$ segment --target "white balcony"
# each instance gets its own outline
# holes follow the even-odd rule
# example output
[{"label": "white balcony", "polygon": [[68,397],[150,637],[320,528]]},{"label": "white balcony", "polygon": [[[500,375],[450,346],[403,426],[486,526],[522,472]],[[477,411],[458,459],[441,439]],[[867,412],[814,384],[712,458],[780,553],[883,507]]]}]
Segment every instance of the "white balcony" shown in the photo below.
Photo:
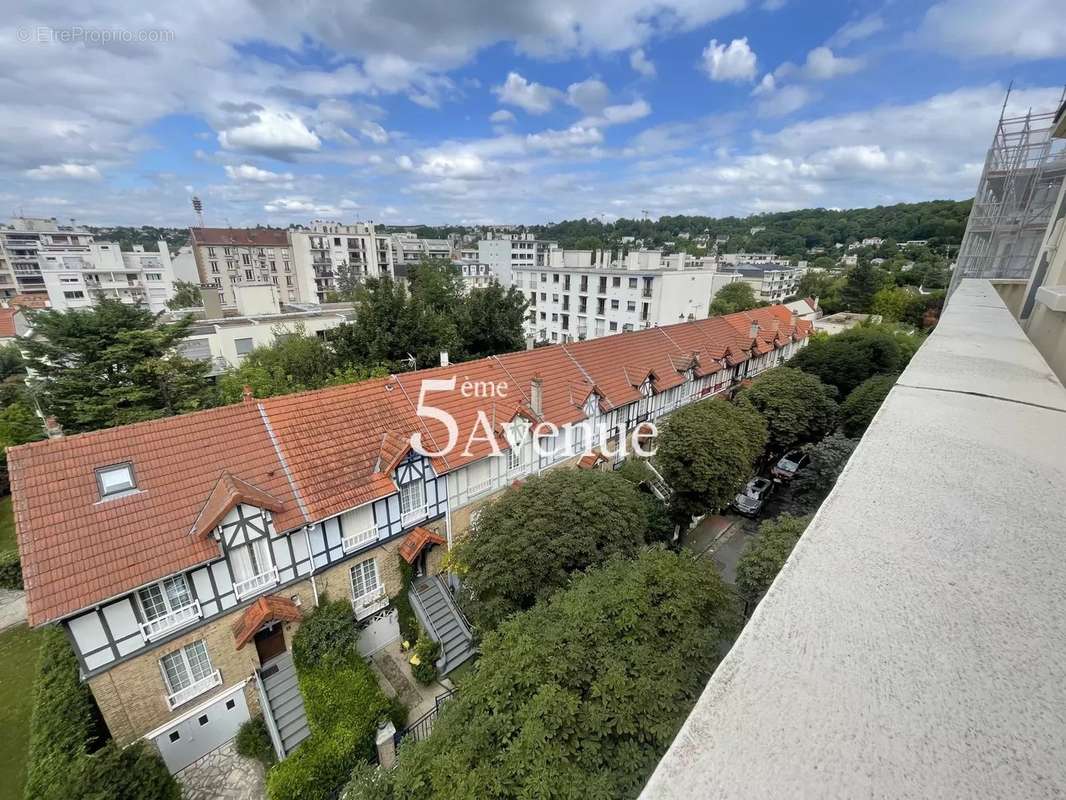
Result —
[{"label": "white balcony", "polygon": [[242,599],[275,585],[279,582],[279,575],[276,567],[272,567],[271,569],[245,580],[234,583],[234,590],[238,599]]},{"label": "white balcony", "polygon": [[222,684],[222,678],[219,670],[215,670],[212,674],[166,697],[168,705],[171,710],[193,699],[214,687]]},{"label": "white balcony", "polygon": [[428,505],[424,505],[414,508],[402,513],[401,520],[402,527],[407,527],[425,519],[428,514]]},{"label": "white balcony", "polygon": [[142,634],[146,642],[156,639],[172,631],[185,626],[202,617],[201,607],[198,601],[194,601],[191,605],[175,610],[164,616],[141,624]]},{"label": "white balcony", "polygon": [[376,540],[378,536],[378,531],[375,524],[363,530],[349,535],[342,538],[342,547],[345,552],[350,552],[358,549]]},{"label": "white balcony", "polygon": [[352,604],[356,619],[361,620],[388,606],[389,602],[389,598],[383,586],[368,593],[358,597],[353,598]]},{"label": "white balcony", "polygon": [[473,498],[487,492],[492,488],[493,482],[491,478],[490,478],[468,486],[467,492],[468,498]]}]

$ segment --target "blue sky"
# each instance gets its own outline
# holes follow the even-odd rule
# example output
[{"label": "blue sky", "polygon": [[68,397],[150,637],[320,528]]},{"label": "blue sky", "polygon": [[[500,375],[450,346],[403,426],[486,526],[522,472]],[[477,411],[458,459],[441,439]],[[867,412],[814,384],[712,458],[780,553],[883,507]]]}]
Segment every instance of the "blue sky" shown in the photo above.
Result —
[{"label": "blue sky", "polygon": [[11,13],[0,29],[0,205],[4,212],[71,218],[94,224],[190,224],[190,195],[202,197],[209,225],[284,224],[319,218],[397,223],[532,223],[569,218],[678,214],[738,215],[811,206],[846,207],[972,195],[1008,82],[1014,81],[1011,111],[1054,109],[1066,80],[1066,17],[1059,0],[803,3],[793,0],[531,0],[522,3],[385,0],[286,2],[282,0],[189,0],[178,5],[92,0],[73,10],[53,1]]}]

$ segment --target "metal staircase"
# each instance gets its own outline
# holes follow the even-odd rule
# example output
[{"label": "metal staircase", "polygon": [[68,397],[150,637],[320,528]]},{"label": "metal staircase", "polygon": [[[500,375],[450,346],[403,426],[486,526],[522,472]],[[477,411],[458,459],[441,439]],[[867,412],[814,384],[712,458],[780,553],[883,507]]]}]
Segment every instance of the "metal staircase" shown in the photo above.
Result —
[{"label": "metal staircase", "polygon": [[287,755],[309,735],[309,731],[303,699],[298,686],[296,673],[290,653],[286,652],[273,659],[258,672],[264,715],[267,719],[276,750],[280,744],[282,757]]},{"label": "metal staircase", "polygon": [[444,581],[438,576],[425,576],[415,580],[411,586],[409,597],[412,607],[422,626],[430,637],[441,644],[441,656],[436,663],[441,674],[446,674],[473,655],[472,633],[465,618],[454,601]]},{"label": "metal staircase", "polygon": [[663,477],[656,469],[649,459],[645,463],[648,469],[649,475],[649,479],[648,484],[652,491],[659,500],[666,502],[672,493],[672,490]]}]

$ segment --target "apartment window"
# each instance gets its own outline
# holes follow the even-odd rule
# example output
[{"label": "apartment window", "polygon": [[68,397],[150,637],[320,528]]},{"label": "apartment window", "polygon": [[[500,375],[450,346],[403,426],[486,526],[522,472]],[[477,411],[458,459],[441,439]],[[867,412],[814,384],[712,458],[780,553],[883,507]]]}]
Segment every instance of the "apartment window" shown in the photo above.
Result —
[{"label": "apartment window", "polygon": [[618,327],[618,323],[614,321],[609,322],[609,327],[610,331],[617,331]]},{"label": "apartment window", "polygon": [[583,274],[580,278],[580,292],[588,292],[588,276]]},{"label": "apartment window", "polygon": [[547,277],[546,273],[540,273],[540,281],[541,283],[545,283],[547,281]]},{"label": "apartment window", "polygon": [[219,267],[217,261],[210,261],[210,268],[212,273],[217,274],[220,272]]},{"label": "apartment window", "polygon": [[342,242],[340,237],[334,237],[333,242],[335,246],[341,246]]},{"label": "apartment window", "polygon": [[400,485],[400,491],[401,513],[406,514],[419,511],[425,508],[426,504],[425,487],[424,482],[420,477]]},{"label": "apartment window", "polygon": [[[233,570],[235,582],[241,584],[263,576],[272,570],[273,566],[269,543],[265,537],[260,537],[249,544],[236,547],[229,551],[229,560]],[[247,594],[259,587],[250,587],[243,592]]]},{"label": "apartment window", "polygon": [[64,291],[64,299],[84,299],[84,292],[80,291]]},{"label": "apartment window", "polygon": [[579,296],[579,306],[578,311],[581,313],[587,313],[587,302],[588,298],[585,296]]},{"label": "apartment window", "polygon": [[546,312],[541,311],[543,312],[539,312],[539,317],[541,321],[546,321]]},{"label": "apartment window", "polygon": [[290,287],[293,286],[293,280],[291,276],[287,276],[286,279],[286,285]]},{"label": "apartment window", "polygon": [[546,292],[541,292],[540,295],[540,299],[542,302],[546,302],[547,298],[547,296]]},{"label": "apartment window", "polygon": [[245,277],[246,280],[251,281],[254,279],[254,275],[252,270],[249,269],[244,271]]},{"label": "apartment window", "polygon": [[552,322],[558,322],[559,320],[559,314],[553,312],[552,317]]},{"label": "apartment window", "polygon": [[563,314],[561,317],[561,325],[562,329],[567,330],[569,329],[569,315]]},{"label": "apartment window", "polygon": [[552,302],[554,303],[558,303],[559,301],[559,295],[557,294],[553,294],[552,297]]},{"label": "apartment window", "polygon": [[99,469],[96,473],[101,496],[107,497],[136,488],[135,480],[131,464],[120,464]]},{"label": "apartment window", "polygon": [[636,312],[636,301],[627,301],[627,312]]},{"label": "apartment window", "polygon": [[611,309],[614,310],[618,310],[620,306],[620,302],[616,299],[612,299],[611,302]]},{"label": "apartment window", "polygon": [[252,352],[254,348],[254,339],[249,337],[250,338],[240,338],[234,340],[235,347],[238,358],[242,357]]},{"label": "apartment window", "polygon": [[248,265],[251,263],[250,255],[247,253],[242,253],[242,260],[243,264]]},{"label": "apartment window", "polygon": [[[184,690],[211,677],[213,672],[204,640],[199,640],[164,656],[160,661],[168,693],[174,700]],[[193,696],[180,698],[180,702],[188,701]]]},{"label": "apartment window", "polygon": [[638,289],[638,278],[628,278],[628,287],[631,289]]},{"label": "apartment window", "polygon": [[381,589],[381,585],[376,564],[376,559],[371,558],[354,565],[350,571],[353,597],[357,599],[376,593]]},{"label": "apartment window", "polygon": [[598,294],[605,294],[607,290],[607,277],[599,277],[599,285]]},{"label": "apartment window", "polygon": [[619,288],[621,284],[621,278],[619,277],[613,277],[612,280],[612,287],[615,288]]},{"label": "apartment window", "polygon": [[209,247],[208,250],[208,254],[210,257],[214,257],[216,255],[216,251],[214,247]]},{"label": "apartment window", "polygon": [[558,284],[560,282],[560,278],[559,274],[556,273],[552,275],[552,281],[554,284]]},{"label": "apartment window", "polygon": [[642,303],[641,312],[641,321],[647,321],[649,317],[649,303]]},{"label": "apartment window", "polygon": [[508,452],[508,456],[507,467],[508,471],[514,471],[520,468],[521,464],[521,452],[519,448],[513,447]]},{"label": "apartment window", "polygon": [[570,306],[570,299],[568,295],[564,295],[562,299],[562,306],[563,310],[569,310]]},{"label": "apartment window", "polygon": [[571,275],[564,275],[564,290],[569,291],[571,287]]},{"label": "apartment window", "polygon": [[605,304],[606,302],[604,298],[599,298],[597,301],[597,314],[601,315],[605,314]]},{"label": "apartment window", "polygon": [[551,339],[554,343],[558,341],[558,333],[554,330],[551,334]]},{"label": "apartment window", "polygon": [[535,292],[530,292],[530,305],[534,306],[536,305],[537,297],[537,293]]}]

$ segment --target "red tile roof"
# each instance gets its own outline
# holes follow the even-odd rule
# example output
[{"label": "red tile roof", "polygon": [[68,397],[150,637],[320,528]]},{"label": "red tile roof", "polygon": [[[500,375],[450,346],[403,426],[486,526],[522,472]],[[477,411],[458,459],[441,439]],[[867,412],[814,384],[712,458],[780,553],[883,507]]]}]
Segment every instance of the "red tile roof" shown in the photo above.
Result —
[{"label": "red tile roof", "polygon": [[[561,426],[584,420],[583,403],[595,388],[604,411],[638,400],[640,380],[652,372],[659,392],[682,382],[684,367],[695,358],[700,376],[717,372],[726,356],[731,365],[746,360],[752,348],[751,321],[759,324],[758,349],[810,331],[811,322],[793,319],[788,310],[777,305],[727,317],[700,320],[408,373],[20,446],[7,450],[31,625],[54,620],[219,556],[218,543],[199,535],[238,497],[272,510],[277,530],[288,531],[396,492],[391,471],[413,433],[421,433],[424,447],[437,452],[448,443],[445,425],[416,413],[424,379],[455,380],[455,391],[426,392],[424,402],[449,412],[457,421],[459,438],[455,449],[431,460],[439,475],[491,454],[490,434],[504,450],[503,425],[520,413]],[[94,471],[104,465],[131,462],[138,490],[120,497],[101,501]],[[532,411],[531,380],[538,375],[542,381],[540,413]],[[478,424],[480,411],[490,430]]]},{"label": "red tile roof", "polygon": [[237,651],[248,643],[265,623],[275,620],[284,621],[296,621],[301,619],[302,615],[298,607],[290,599],[278,596],[271,596],[258,598],[253,604],[246,608],[233,627],[233,632]]},{"label": "red tile roof", "polygon": [[194,228],[190,229],[194,245],[223,246],[284,247],[289,245],[287,230],[272,229]]},{"label": "red tile roof", "polygon": [[18,307],[34,309],[44,309],[49,307],[49,303],[47,294],[41,293],[35,293],[31,294],[23,293],[11,297],[8,302],[13,307]]},{"label": "red tile roof", "polygon": [[11,308],[0,308],[0,338],[12,338],[17,336],[17,332],[15,322],[15,315],[19,313],[21,309],[17,307]]},{"label": "red tile roof", "polygon": [[427,528],[419,526],[406,535],[399,549],[399,554],[410,564],[414,562],[420,552],[429,544],[435,544],[442,545],[446,544],[446,540],[435,532]]}]

